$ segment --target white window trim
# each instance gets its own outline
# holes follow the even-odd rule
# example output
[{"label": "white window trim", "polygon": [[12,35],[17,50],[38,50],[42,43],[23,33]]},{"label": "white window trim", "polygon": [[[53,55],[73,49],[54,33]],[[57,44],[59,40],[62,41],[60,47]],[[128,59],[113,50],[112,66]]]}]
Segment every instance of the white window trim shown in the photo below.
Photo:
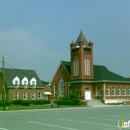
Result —
[{"label": "white window trim", "polygon": [[85,72],[85,76],[90,76],[90,59],[86,59],[84,60]]},{"label": "white window trim", "polygon": [[[33,91],[33,93],[31,93],[31,98],[32,100],[35,100],[36,95]],[[35,97],[33,98],[32,99],[33,96]],[[33,94],[34,94],[35,95],[33,95]]]},{"label": "white window trim", "polygon": [[[25,88],[26,87],[28,86],[28,81],[27,77],[24,77],[21,82],[22,86],[23,84]],[[25,84],[26,81],[26,86]]]},{"label": "white window trim", "polygon": [[[106,87],[106,96],[110,96],[110,88],[108,87]],[[107,93],[108,90],[108,95]]]},{"label": "white window trim", "polygon": [[[25,91],[23,94],[23,100],[28,100],[27,99],[27,93]],[[26,94],[25,96],[26,98],[24,99],[24,94]]]},{"label": "white window trim", "polygon": [[74,76],[79,76],[79,61],[80,60],[76,59],[74,61]]},{"label": "white window trim", "polygon": [[[123,88],[122,91],[123,92],[122,95],[125,96],[126,96],[126,88]],[[125,93],[124,94],[124,92],[125,92]]]},{"label": "white window trim", "polygon": [[[65,83],[63,79],[61,77],[59,85],[59,93],[60,97],[64,97],[65,93],[64,91],[65,87]],[[61,91],[61,81],[63,84],[62,88],[63,86],[63,90],[62,91],[64,92],[62,92]],[[64,94],[62,94],[60,93],[63,93]]]},{"label": "white window trim", "polygon": [[[117,95],[120,96],[121,94],[121,90],[119,86],[117,89]],[[118,95],[118,91],[119,89],[119,93]]]},{"label": "white window trim", "polygon": [[[14,100],[18,100],[19,98],[19,94],[20,93],[16,92],[15,91],[14,96]],[[15,94],[17,94],[17,99],[15,99],[16,95],[15,97]]]},{"label": "white window trim", "polygon": [[30,85],[34,85],[32,86],[36,87],[37,83],[36,79],[33,77],[30,81]]},{"label": "white window trim", "polygon": [[[16,85],[18,87],[20,84],[20,80],[17,75],[12,81],[13,85]],[[17,80],[17,85],[16,83]]]},{"label": "white window trim", "polygon": [[57,90],[56,92],[57,88],[57,84],[54,84],[54,96],[55,98],[57,94]]},{"label": "white window trim", "polygon": [[128,95],[130,95],[130,86],[128,89]]},{"label": "white window trim", "polygon": [[[112,96],[115,96],[116,95],[115,91],[115,87],[112,87]],[[113,95],[113,91],[114,89],[114,93]]]},{"label": "white window trim", "polygon": [[[42,98],[42,93],[41,92],[38,93],[38,99],[41,99]],[[39,97],[39,96],[41,96]],[[40,95],[39,95],[40,94]]]}]

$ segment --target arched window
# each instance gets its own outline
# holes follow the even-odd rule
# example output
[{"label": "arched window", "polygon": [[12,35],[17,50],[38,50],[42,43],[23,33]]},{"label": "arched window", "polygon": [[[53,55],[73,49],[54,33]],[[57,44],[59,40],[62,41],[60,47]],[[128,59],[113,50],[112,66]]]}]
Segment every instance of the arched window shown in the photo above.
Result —
[{"label": "arched window", "polygon": [[90,59],[86,59],[84,60],[85,68],[85,76],[90,76]]},{"label": "arched window", "polygon": [[76,59],[74,61],[74,76],[79,76],[79,61],[80,60]]},{"label": "arched window", "polygon": [[57,96],[57,84],[55,82],[54,87],[54,96]]},{"label": "arched window", "polygon": [[106,89],[106,95],[110,95],[110,90],[108,86]]},{"label": "arched window", "polygon": [[97,85],[96,90],[96,96],[99,96],[100,94],[100,89]]},{"label": "arched window", "polygon": [[123,95],[126,95],[126,89],[127,88],[123,87]]},{"label": "arched window", "polygon": [[118,95],[120,95],[120,87],[118,87]]},{"label": "arched window", "polygon": [[61,86],[59,86],[60,92],[60,96],[64,96],[64,81],[61,77],[60,81],[59,85]]},{"label": "arched window", "polygon": [[115,87],[112,87],[112,94],[114,97],[115,93]]}]

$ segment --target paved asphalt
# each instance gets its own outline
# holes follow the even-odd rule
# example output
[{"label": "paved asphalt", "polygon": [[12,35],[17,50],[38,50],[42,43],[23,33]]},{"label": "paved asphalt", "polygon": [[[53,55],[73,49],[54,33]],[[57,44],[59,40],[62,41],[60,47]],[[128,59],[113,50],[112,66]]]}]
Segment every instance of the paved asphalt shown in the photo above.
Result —
[{"label": "paved asphalt", "polygon": [[74,108],[62,108],[38,110],[15,111],[12,111],[0,112],[0,130],[119,130],[118,126],[118,122],[120,119],[124,119],[126,121],[130,120],[130,106],[106,106],[104,107],[94,107]]}]

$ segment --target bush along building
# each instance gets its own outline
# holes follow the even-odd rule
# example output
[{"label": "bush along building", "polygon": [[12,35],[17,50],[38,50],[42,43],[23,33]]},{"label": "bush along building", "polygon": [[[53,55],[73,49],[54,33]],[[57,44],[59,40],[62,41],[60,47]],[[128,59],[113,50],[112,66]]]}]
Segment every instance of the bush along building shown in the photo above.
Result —
[{"label": "bush along building", "polygon": [[28,70],[18,69],[14,69],[6,68],[5,70],[4,68],[5,74],[5,87],[3,87],[3,69],[0,70],[0,97],[1,101],[4,97],[3,95],[5,94],[8,101],[19,100],[17,99],[24,100],[50,100],[51,93],[51,89],[48,86],[44,87],[40,79],[37,74],[34,70]]},{"label": "bush along building", "polygon": [[70,57],[71,61],[70,62],[66,61],[61,61],[61,62],[53,78],[51,83],[52,87],[52,99],[54,100],[59,99],[74,93],[77,94],[80,99],[90,100],[93,99],[99,99],[103,100],[104,103],[120,103],[127,100],[130,100],[130,80],[124,77],[114,73],[110,71],[103,65],[93,65],[93,45],[92,41],[88,42],[84,35],[82,31],[81,31],[75,43],[73,41],[70,45]]}]

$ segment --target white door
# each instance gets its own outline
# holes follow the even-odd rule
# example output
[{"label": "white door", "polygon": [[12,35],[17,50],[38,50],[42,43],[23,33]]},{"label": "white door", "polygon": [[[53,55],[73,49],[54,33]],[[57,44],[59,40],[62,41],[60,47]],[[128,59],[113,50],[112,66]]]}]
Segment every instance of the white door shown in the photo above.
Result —
[{"label": "white door", "polygon": [[47,100],[48,100],[48,95],[44,95],[44,99]]},{"label": "white door", "polygon": [[85,93],[85,100],[91,100],[91,90],[86,90]]}]

